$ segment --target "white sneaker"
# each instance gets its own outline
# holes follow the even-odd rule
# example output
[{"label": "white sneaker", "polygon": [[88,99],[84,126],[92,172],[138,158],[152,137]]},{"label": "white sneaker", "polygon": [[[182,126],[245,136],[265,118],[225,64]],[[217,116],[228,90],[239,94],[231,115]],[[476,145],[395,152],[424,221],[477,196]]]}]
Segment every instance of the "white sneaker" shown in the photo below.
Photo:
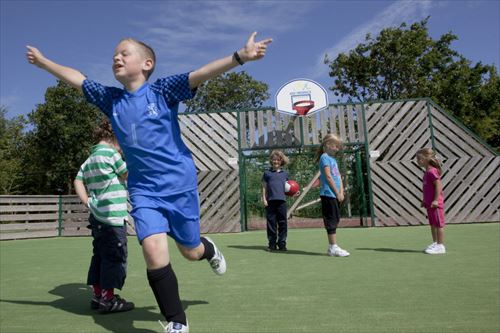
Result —
[{"label": "white sneaker", "polygon": [[446,252],[445,246],[442,244],[436,244],[434,247],[426,249],[425,252],[427,254],[432,254],[430,255],[439,254],[445,254]]},{"label": "white sneaker", "polygon": [[213,245],[215,254],[214,255],[209,261],[210,266],[211,266],[213,271],[218,275],[223,275],[226,271],[226,262],[224,257],[215,244],[210,238],[206,237],[204,238],[211,243]]},{"label": "white sneaker", "polygon": [[189,333],[189,326],[187,322],[186,325],[180,324],[182,323],[170,322],[166,325],[164,325],[160,320],[159,322],[162,327],[163,327],[164,331],[164,333]]},{"label": "white sneaker", "polygon": [[346,257],[350,255],[350,253],[345,250],[341,248],[337,245],[333,245],[335,246],[331,246],[328,248],[327,255],[331,256],[342,257]]},{"label": "white sneaker", "polygon": [[424,250],[424,252],[436,246],[437,244],[437,242],[433,242],[433,243],[427,246]]}]

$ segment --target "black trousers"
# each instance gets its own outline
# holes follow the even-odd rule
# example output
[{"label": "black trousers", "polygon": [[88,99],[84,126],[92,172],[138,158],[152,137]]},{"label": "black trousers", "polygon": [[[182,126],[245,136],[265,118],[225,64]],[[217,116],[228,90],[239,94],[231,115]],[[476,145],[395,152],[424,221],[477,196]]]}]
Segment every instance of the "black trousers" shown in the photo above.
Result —
[{"label": "black trousers", "polygon": [[110,289],[114,288],[121,289],[124,284],[126,276],[127,256],[127,242],[126,225],[122,227],[117,227],[108,225],[101,223],[91,214],[89,218],[90,226],[92,231],[93,243],[93,252],[87,278],[87,285],[99,284],[104,289]]},{"label": "black trousers", "polygon": [[277,246],[281,248],[286,246],[287,232],[287,208],[286,201],[278,200],[272,200],[268,201],[268,205],[266,208],[267,228],[268,246],[273,249]]}]

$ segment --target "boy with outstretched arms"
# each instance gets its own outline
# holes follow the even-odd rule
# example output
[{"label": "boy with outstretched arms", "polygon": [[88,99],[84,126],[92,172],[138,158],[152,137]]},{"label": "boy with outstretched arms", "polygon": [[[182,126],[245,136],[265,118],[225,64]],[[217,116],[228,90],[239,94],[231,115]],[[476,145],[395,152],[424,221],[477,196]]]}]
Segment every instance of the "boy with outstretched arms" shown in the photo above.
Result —
[{"label": "boy with outstretched arms", "polygon": [[164,332],[173,333],[185,333],[189,331],[187,320],[180,300],[177,279],[170,263],[166,233],[174,239],[182,255],[189,260],[207,259],[215,273],[221,275],[226,271],[225,259],[213,242],[208,237],[200,237],[199,220],[199,206],[196,170],[190,151],[183,143],[177,118],[179,102],[193,97],[196,89],[200,84],[246,62],[263,58],[271,38],[256,42],[253,32],[244,47],[233,54],[211,62],[192,72],[162,78],[150,85],[147,80],[154,69],[156,61],[154,52],[148,45],[134,39],[124,39],[117,45],[113,59],[113,70],[115,78],[123,85],[123,89],[108,87],[87,79],[77,70],[60,65],[44,57],[38,49],[28,46],[27,58],[29,62],[47,71],[63,81],[83,92],[88,101],[97,106],[110,118],[114,130],[127,161],[129,193],[133,209],[131,214],[134,219],[138,239],[142,246],[147,268],[147,277],[160,309],[168,323]]}]

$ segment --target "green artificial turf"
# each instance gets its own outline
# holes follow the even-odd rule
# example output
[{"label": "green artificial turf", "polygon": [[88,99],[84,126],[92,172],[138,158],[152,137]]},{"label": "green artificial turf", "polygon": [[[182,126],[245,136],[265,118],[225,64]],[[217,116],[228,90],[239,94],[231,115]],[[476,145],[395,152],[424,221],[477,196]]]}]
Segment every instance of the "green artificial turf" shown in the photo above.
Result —
[{"label": "green artificial turf", "polygon": [[[227,274],[221,277],[214,275],[206,262],[189,262],[181,258],[175,246],[170,244],[173,266],[179,281],[181,297],[187,313],[191,333],[296,332],[318,333],[345,332],[500,332],[500,223],[487,224],[451,225],[445,228],[447,254],[432,256],[423,254],[422,250],[431,242],[429,227],[365,228],[341,228],[338,233],[339,244],[352,254],[346,259],[325,256],[327,244],[325,231],[321,229],[289,229],[287,253],[270,253],[265,251],[267,243],[265,231],[211,235],[225,255],[228,265]],[[129,264],[127,281],[120,295],[136,304],[136,310],[126,313],[99,315],[89,309],[90,289],[85,285],[92,238],[80,237],[6,241],[0,242],[0,332],[51,332],[163,332],[157,320],[161,318],[147,281],[141,250],[135,238],[129,237]]]}]

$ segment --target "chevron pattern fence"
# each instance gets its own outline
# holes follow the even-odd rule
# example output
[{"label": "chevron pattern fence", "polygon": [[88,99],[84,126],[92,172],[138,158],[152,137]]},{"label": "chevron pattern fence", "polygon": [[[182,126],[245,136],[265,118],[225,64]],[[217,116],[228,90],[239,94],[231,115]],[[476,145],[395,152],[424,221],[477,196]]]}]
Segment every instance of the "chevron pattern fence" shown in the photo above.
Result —
[{"label": "chevron pattern fence", "polygon": [[433,102],[427,99],[332,105],[327,109],[308,117],[298,117],[282,114],[272,110],[247,110],[236,112],[181,114],[179,118],[184,141],[191,150],[197,166],[202,216],[201,221],[202,232],[236,232],[241,230],[239,156],[240,152],[264,149],[301,147],[318,145],[324,135],[331,132],[339,135],[345,142],[363,144],[367,141],[369,152],[377,151],[380,155],[370,159],[373,212],[378,225],[415,225],[427,223],[425,212],[420,206],[421,197],[422,171],[415,163],[415,152],[422,147],[434,147],[443,162],[443,178],[447,223],[454,223],[499,221],[499,199],[500,157]]},{"label": "chevron pattern fence", "polygon": [[373,205],[379,225],[414,225],[427,223],[425,212],[420,206],[423,171],[415,164],[415,154],[418,149],[425,147],[434,147],[443,164],[443,181],[445,197],[445,214],[447,223],[457,223],[499,221],[499,169],[500,157],[431,101],[427,100],[374,103],[365,106],[370,151],[378,151],[381,156],[370,159],[373,196]]},{"label": "chevron pattern fence", "polygon": [[238,158],[238,143],[237,116],[235,112],[226,112],[224,113],[214,113],[180,114],[179,120],[184,141],[191,151],[198,170],[198,188],[200,196],[201,222],[201,232],[205,233],[224,232],[241,232],[240,215],[240,200]]}]

